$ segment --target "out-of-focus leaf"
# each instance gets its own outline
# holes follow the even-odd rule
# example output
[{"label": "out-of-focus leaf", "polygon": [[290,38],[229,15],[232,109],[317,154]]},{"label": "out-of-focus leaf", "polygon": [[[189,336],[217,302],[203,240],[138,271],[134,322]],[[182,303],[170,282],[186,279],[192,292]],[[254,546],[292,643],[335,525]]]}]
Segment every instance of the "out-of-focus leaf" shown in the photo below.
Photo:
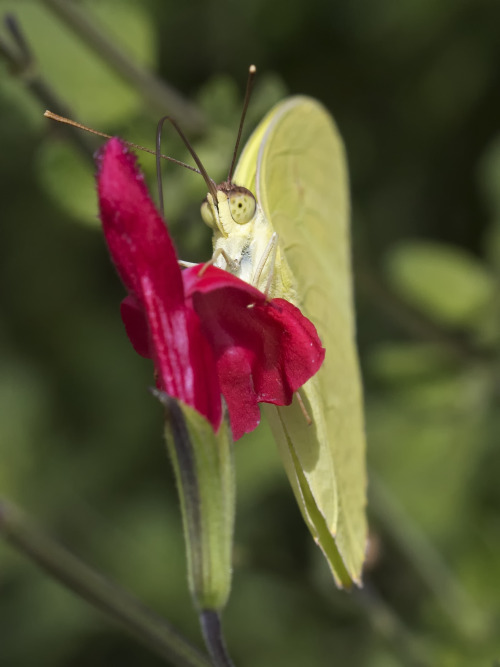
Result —
[{"label": "out-of-focus leaf", "polygon": [[[2,139],[2,146],[4,150],[10,148],[4,144],[12,133],[12,127],[9,121],[16,122],[26,130],[29,129],[39,129],[44,125],[45,121],[42,114],[33,104],[32,98],[30,94],[24,87],[20,86],[18,81],[14,78],[4,76],[0,69],[0,98],[2,101],[2,115],[5,120],[5,124],[0,129],[0,136]],[[9,117],[13,112],[9,110],[16,108],[16,118]],[[0,66],[3,70],[3,64],[0,60]],[[9,116],[6,113],[6,109],[10,111]]]},{"label": "out-of-focus leaf", "polygon": [[8,362],[4,359],[0,368],[0,403],[2,416],[0,420],[0,494],[8,494],[19,497],[23,490],[23,484],[36,474],[35,450],[37,441],[42,438],[48,422],[48,413],[47,388],[34,369],[26,366],[18,359]]},{"label": "out-of-focus leaf", "polygon": [[[135,109],[141,106],[141,96],[120,79],[113,71],[45,8],[42,3],[24,2],[17,0],[2,0],[2,13],[11,12],[19,22],[34,54],[41,74],[48,80],[59,95],[74,110],[78,120],[101,127],[125,119]],[[153,64],[156,54],[154,29],[151,18],[141,4],[136,2],[116,2],[112,0],[102,0],[102,2],[86,2],[89,13],[109,35],[140,63],[147,65]]]},{"label": "out-of-focus leaf", "polygon": [[41,144],[37,157],[36,174],[43,188],[52,199],[72,218],[88,224],[100,225],[97,215],[97,200],[95,182],[93,171],[89,161],[84,159],[69,143],[52,141]]},{"label": "out-of-focus leaf", "polygon": [[487,269],[473,255],[462,249],[428,241],[412,241],[399,244],[389,254],[386,259],[386,269],[389,280],[402,297],[440,322],[449,325],[473,329],[477,327],[485,310],[491,303],[495,293],[495,281]]},{"label": "out-of-focus leaf", "polygon": [[441,347],[431,344],[411,342],[413,343],[388,343],[379,345],[372,350],[368,360],[370,370],[377,379],[396,385],[400,382],[404,382],[431,379],[449,372],[452,363]]},{"label": "out-of-focus leaf", "polygon": [[285,482],[285,477],[277,451],[267,420],[263,417],[262,421],[258,429],[244,436],[235,449],[235,457],[237,470],[238,500],[249,505],[261,496],[280,479]]},{"label": "out-of-focus leaf", "polygon": [[372,463],[401,504],[426,532],[436,541],[446,540],[460,525],[469,497],[470,474],[484,452],[487,412],[493,389],[490,374],[485,368],[452,373],[405,386],[400,383],[378,400],[369,403],[367,412],[369,455]]},{"label": "out-of-focus leaf", "polygon": [[[103,568],[111,578],[122,583],[150,605],[160,610],[166,603],[174,610],[174,616],[170,615],[170,621],[188,623],[193,617],[188,589],[184,545],[181,522],[177,505],[167,503],[161,494],[151,494],[139,498],[135,497],[115,508],[112,516],[106,517],[107,521],[113,518],[113,530],[109,531],[109,523],[102,523],[91,537]],[[127,558],[116,558],[119,553],[127,553]],[[165,471],[169,464],[165,456]]]},{"label": "out-of-focus leaf", "polygon": [[237,117],[240,110],[240,97],[238,87],[236,83],[232,78],[222,75],[212,77],[201,89],[197,97],[200,106],[213,123],[219,123],[226,126],[232,122]]}]

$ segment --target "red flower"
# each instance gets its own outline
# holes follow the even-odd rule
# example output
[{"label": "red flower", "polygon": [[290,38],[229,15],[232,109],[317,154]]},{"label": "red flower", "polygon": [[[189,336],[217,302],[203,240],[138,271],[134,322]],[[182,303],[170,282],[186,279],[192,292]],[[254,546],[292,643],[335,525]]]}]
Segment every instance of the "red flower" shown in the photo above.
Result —
[{"label": "red flower", "polygon": [[149,195],[134,158],[116,137],[105,144],[99,160],[98,187],[101,221],[110,253],[129,295],[122,303],[121,312],[128,336],[137,352],[154,360],[159,388],[193,407],[208,419],[216,432],[222,419],[221,392],[226,400],[234,439],[256,428],[260,419],[258,401],[286,405],[290,403],[296,390],[317,372],[325,356],[314,326],[295,306],[283,299],[267,300],[263,293],[231,274],[215,267],[200,265],[181,271],[169,234]]}]

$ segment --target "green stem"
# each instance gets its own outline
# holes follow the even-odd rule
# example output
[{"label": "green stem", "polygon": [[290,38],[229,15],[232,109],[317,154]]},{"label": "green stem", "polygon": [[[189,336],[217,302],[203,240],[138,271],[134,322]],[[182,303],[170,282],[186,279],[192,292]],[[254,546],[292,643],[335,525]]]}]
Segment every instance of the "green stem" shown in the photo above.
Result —
[{"label": "green stem", "polygon": [[166,444],[173,466],[177,484],[183,520],[188,566],[188,579],[193,601],[198,611],[205,644],[215,667],[234,667],[226,648],[221,626],[220,613],[227,601],[231,587],[233,535],[235,511],[234,459],[232,436],[227,415],[216,434],[210,422],[193,408],[161,391],[153,390],[156,396],[166,408]]},{"label": "green stem", "polygon": [[205,643],[209,651],[215,667],[235,667],[229,656],[226,648],[222,631],[220,616],[215,610],[205,610],[200,613],[200,622]]},{"label": "green stem", "polygon": [[182,119],[184,129],[192,133],[202,133],[205,128],[205,119],[198,109],[183,97],[173,88],[134,62],[126,53],[113,43],[105,33],[91,18],[87,12],[75,3],[64,0],[40,0],[54,13],[89,46],[111,67],[125,80],[129,82],[144,98],[145,105],[152,107],[160,114],[168,113],[173,116]]},{"label": "green stem", "polygon": [[211,667],[211,663],[184,639],[177,632],[170,624],[154,612],[143,606],[140,602],[93,570],[35,527],[31,523],[19,509],[10,503],[0,500],[0,535],[12,545],[60,582],[98,609],[106,613],[164,659],[180,667]]}]

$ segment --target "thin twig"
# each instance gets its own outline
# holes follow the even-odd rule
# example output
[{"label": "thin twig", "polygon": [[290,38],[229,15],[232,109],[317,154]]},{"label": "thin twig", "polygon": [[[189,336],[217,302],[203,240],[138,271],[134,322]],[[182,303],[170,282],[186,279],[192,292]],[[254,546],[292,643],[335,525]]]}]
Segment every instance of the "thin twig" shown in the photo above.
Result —
[{"label": "thin twig", "polygon": [[[23,32],[19,23],[13,15],[5,15],[4,23],[13,43],[12,45],[0,37],[0,54],[7,62],[13,76],[20,80],[40,103],[42,107],[55,109],[61,116],[73,116],[72,112],[40,74],[36,59],[27,39]],[[73,128],[67,128],[66,131],[79,151],[84,157],[93,162],[93,156],[95,147],[84,134]]]},{"label": "thin twig", "polygon": [[144,98],[145,105],[156,110],[158,114],[163,114],[167,111],[171,115],[181,119],[185,130],[193,134],[202,133],[205,128],[205,119],[198,109],[173,88],[133,61],[123,50],[118,47],[92,19],[86,11],[77,4],[66,0],[40,0],[54,13],[75,33],[98,54],[107,65],[111,67],[124,79],[130,83]]},{"label": "thin twig", "polygon": [[193,647],[166,621],[126,592],[83,563],[33,525],[21,511],[11,503],[0,500],[0,536],[61,583],[101,611],[106,613],[164,659],[181,667],[211,667],[209,660]]}]

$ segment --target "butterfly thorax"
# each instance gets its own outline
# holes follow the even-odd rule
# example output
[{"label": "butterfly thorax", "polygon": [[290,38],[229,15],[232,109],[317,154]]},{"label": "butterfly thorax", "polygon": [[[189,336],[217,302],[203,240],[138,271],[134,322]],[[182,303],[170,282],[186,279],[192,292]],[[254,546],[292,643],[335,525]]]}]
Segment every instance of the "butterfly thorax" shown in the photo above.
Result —
[{"label": "butterfly thorax", "polygon": [[202,218],[213,230],[214,265],[230,272],[268,294],[271,299],[278,296],[297,303],[296,291],[293,285],[293,277],[286,261],[281,252],[278,239],[271,224],[267,219],[252,192],[246,188],[225,182],[217,187],[217,205],[215,205],[212,195],[208,194],[202,205]]}]

